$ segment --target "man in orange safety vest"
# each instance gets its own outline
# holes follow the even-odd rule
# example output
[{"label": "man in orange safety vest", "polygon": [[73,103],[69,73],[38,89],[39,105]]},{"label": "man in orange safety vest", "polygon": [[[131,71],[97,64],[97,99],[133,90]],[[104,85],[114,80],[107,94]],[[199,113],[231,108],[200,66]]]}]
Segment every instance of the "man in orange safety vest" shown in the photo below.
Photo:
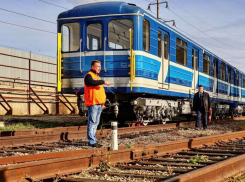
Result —
[{"label": "man in orange safety vest", "polygon": [[108,86],[110,85],[110,82],[105,80],[101,80],[101,79],[98,74],[99,74],[101,69],[101,65],[100,61],[96,60],[93,60],[91,64],[91,70],[85,75],[84,80],[84,92],[85,104],[88,109],[88,118],[87,131],[87,135],[89,143],[90,146],[95,147],[102,147],[101,145],[97,143],[97,139],[95,135],[96,133],[97,128],[100,121],[100,117],[102,109],[104,108],[104,104],[106,100],[106,96],[105,91],[103,85],[104,84]]}]

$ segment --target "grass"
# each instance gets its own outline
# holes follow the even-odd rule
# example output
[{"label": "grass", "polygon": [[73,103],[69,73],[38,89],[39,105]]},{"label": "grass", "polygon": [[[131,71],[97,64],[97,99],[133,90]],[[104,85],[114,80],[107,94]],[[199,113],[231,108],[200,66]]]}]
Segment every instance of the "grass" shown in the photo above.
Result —
[{"label": "grass", "polygon": [[110,171],[112,167],[110,162],[111,154],[112,156],[111,150],[109,154],[107,152],[105,156],[104,157],[102,152],[101,154],[101,158],[99,166],[100,171],[103,172]]},{"label": "grass", "polygon": [[12,131],[21,130],[38,129],[48,128],[61,127],[78,126],[84,125],[84,123],[83,122],[79,123],[71,123],[67,122],[63,123],[55,122],[44,122],[40,123],[36,122],[26,122],[22,123],[8,124],[4,127],[0,127],[0,131]]},{"label": "grass", "polygon": [[245,124],[242,124],[238,125],[232,128],[234,132],[235,131],[236,132],[237,131],[241,131],[245,130]]},{"label": "grass", "polygon": [[8,125],[4,127],[0,127],[0,131],[9,131],[22,130],[35,129],[35,127],[29,123],[24,123],[26,124],[20,123],[16,124],[14,124]]},{"label": "grass", "polygon": [[240,174],[234,177],[230,177],[227,182],[245,182],[245,174],[243,173],[244,174]]},{"label": "grass", "polygon": [[203,155],[199,156],[198,155],[191,157],[191,159],[187,161],[189,162],[187,163],[194,164],[198,164],[200,162],[207,161],[208,159],[208,157]]},{"label": "grass", "polygon": [[126,144],[126,148],[125,146],[126,149],[133,148],[134,148],[133,144]]}]

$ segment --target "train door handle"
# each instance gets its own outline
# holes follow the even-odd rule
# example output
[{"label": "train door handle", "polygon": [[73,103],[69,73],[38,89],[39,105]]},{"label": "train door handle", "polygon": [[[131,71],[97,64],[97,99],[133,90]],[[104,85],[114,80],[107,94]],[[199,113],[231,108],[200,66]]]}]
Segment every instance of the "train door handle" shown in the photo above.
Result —
[{"label": "train door handle", "polygon": [[105,37],[104,40],[104,72],[107,72],[106,67],[106,43],[107,37]]},{"label": "train door handle", "polygon": [[81,50],[82,44],[81,46],[82,42],[82,39],[80,39],[80,72],[82,73],[83,72],[82,67],[82,62],[81,64],[82,60],[81,54]]}]

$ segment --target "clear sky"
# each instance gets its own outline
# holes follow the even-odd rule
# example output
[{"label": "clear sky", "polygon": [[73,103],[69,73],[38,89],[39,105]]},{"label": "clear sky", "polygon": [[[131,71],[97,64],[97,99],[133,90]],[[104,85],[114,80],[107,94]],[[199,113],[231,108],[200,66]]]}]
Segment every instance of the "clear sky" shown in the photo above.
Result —
[{"label": "clear sky", "polygon": [[[175,20],[177,28],[180,32],[183,30],[187,36],[194,40],[209,50],[241,70],[245,72],[245,15],[244,11],[245,5],[245,1],[241,0],[168,0],[170,10],[166,9],[164,3],[160,8],[160,16],[164,19]],[[42,0],[57,5],[61,7],[57,7],[37,0],[1,0],[0,13],[0,46],[6,46],[13,47],[37,53],[54,57],[56,56],[56,36],[57,28],[55,23],[59,13],[66,11],[63,7],[70,9],[75,6],[104,0]],[[123,0],[126,2],[133,3],[146,10],[150,2],[156,2],[156,0]],[[11,13],[1,10],[1,8],[53,22],[54,23],[49,23]],[[3,22],[20,25],[52,32],[50,33],[37,31],[6,24],[2,23]],[[156,14],[156,6],[151,6],[152,12]]]}]

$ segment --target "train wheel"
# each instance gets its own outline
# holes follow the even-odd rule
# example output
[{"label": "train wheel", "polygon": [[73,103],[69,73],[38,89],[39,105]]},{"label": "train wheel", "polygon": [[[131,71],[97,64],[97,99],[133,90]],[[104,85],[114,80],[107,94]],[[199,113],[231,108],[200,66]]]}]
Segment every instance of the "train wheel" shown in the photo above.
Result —
[{"label": "train wheel", "polygon": [[166,124],[167,121],[169,121],[169,118],[165,118],[163,119],[162,120],[162,124]]}]

